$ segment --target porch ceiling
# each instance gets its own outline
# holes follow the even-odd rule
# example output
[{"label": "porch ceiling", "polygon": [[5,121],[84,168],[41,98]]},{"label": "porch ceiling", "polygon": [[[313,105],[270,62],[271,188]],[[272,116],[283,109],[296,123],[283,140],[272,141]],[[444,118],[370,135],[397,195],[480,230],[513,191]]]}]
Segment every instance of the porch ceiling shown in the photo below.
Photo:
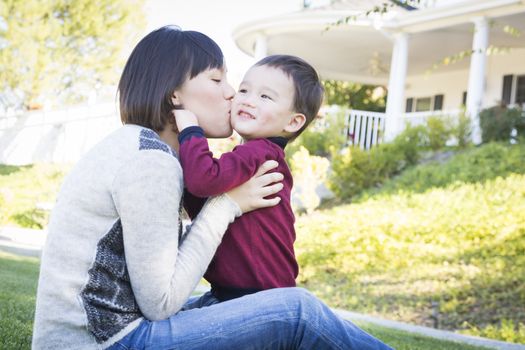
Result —
[{"label": "porch ceiling", "polygon": [[[267,38],[267,54],[291,54],[301,56],[310,62],[317,68],[324,79],[341,79],[376,84],[387,84],[393,44],[389,37],[388,32],[375,29],[370,22],[336,26],[325,32],[326,25],[338,19],[325,17],[308,23],[297,24],[285,20],[275,21],[266,28],[258,22],[251,31],[249,25],[234,33],[234,37],[239,47],[249,55],[254,53],[255,34],[263,32]],[[446,56],[453,56],[472,47],[473,23],[465,23],[457,25],[423,32],[409,33],[408,75],[422,75],[436,63],[441,62]],[[525,48],[525,12],[492,19],[488,44],[496,47],[517,48]],[[467,69],[471,60],[468,57],[455,63],[447,65],[440,65],[437,71],[442,72]],[[514,37],[504,32],[504,25],[509,25],[521,31],[521,37]]]}]

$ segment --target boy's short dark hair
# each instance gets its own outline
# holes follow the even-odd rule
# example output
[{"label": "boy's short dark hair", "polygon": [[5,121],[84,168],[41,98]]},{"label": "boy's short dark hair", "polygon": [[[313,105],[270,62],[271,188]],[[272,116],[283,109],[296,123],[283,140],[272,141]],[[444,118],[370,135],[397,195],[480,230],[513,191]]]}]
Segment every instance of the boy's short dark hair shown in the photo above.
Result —
[{"label": "boy's short dark hair", "polygon": [[193,31],[184,31],[176,26],[164,26],[146,35],[136,46],[128,59],[120,79],[118,88],[120,104],[120,113],[123,124],[136,124],[157,131],[162,131],[169,119],[173,117],[172,112],[177,106],[173,105],[172,98],[174,91],[181,87],[186,80],[194,77],[205,70],[215,68],[222,68],[224,64],[223,53],[217,44],[209,37],[199,32]]},{"label": "boy's short dark hair", "polygon": [[290,139],[292,140],[301,134],[312,121],[317,116],[323,100],[324,90],[316,70],[306,61],[298,57],[290,55],[270,55],[257,62],[254,66],[265,66],[277,68],[283,71],[292,79],[294,87],[294,99],[292,107],[295,112],[305,114],[306,121],[302,128],[295,133]]}]

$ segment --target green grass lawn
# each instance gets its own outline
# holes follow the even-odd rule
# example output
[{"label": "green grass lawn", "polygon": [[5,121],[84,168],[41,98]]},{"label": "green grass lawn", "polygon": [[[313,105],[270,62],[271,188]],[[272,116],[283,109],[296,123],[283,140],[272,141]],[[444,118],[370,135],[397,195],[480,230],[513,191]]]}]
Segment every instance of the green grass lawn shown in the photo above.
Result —
[{"label": "green grass lawn", "polygon": [[432,304],[438,305],[440,328],[525,344],[525,146],[487,145],[461,154],[444,164],[427,164],[410,169],[378,190],[370,191],[354,203],[340,205],[298,218],[296,225],[298,235],[296,249],[301,269],[298,281],[333,306],[421,325],[432,326]]},{"label": "green grass lawn", "polygon": [[[20,257],[0,251],[0,349],[30,349],[38,273],[39,259]],[[386,342],[398,350],[439,349],[456,350],[481,349],[477,347],[437,340],[408,333],[376,326],[364,323],[359,323],[365,330]]]},{"label": "green grass lawn", "polygon": [[39,262],[37,258],[16,257],[18,256],[0,252],[0,348],[5,349],[30,349],[33,322]]},{"label": "green grass lawn", "polygon": [[[513,342],[525,343],[525,225],[525,145],[489,144],[463,151],[446,162],[420,165],[407,170],[378,189],[366,191],[352,203],[340,204],[298,217],[296,222],[297,238],[296,250],[300,266],[299,283],[313,292],[332,306],[426,326],[432,326],[433,303],[439,308],[439,328]],[[0,223],[35,228],[46,224],[47,214],[35,210],[35,202],[54,200],[59,184],[68,167],[38,164],[24,167],[0,166]],[[2,302],[2,316],[5,309],[4,305],[11,297]],[[398,333],[386,330],[392,336]],[[404,348],[401,341],[396,347]],[[19,263],[27,267],[26,260]],[[417,344],[415,339],[408,344]]]}]

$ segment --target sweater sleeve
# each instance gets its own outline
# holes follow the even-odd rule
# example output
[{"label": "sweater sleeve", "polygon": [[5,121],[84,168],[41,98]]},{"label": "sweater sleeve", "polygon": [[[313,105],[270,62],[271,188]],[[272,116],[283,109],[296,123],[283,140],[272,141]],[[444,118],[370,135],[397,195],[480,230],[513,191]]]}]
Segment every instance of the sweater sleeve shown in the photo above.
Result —
[{"label": "sweater sleeve", "polygon": [[242,145],[236,146],[233,151],[225,153],[218,159],[213,157],[209,149],[208,143],[205,137],[197,136],[187,138],[180,143],[180,154],[181,162],[184,173],[184,178],[188,191],[194,195],[200,197],[205,197],[217,195],[224,193],[250,179],[256,172],[259,167],[267,160],[276,159],[276,156],[264,140],[254,140]]},{"label": "sweater sleeve", "polygon": [[178,237],[179,207],[183,189],[181,180],[182,172],[180,165],[174,157],[161,151],[151,150],[141,152],[120,169],[114,180],[112,193],[123,227],[123,236],[127,267],[134,296],[144,316],[151,320],[161,320],[173,315],[182,307],[203,275],[215,252],[228,225],[241,213],[239,207],[227,195],[211,198],[204,206],[192,225],[183,243],[179,246]]}]

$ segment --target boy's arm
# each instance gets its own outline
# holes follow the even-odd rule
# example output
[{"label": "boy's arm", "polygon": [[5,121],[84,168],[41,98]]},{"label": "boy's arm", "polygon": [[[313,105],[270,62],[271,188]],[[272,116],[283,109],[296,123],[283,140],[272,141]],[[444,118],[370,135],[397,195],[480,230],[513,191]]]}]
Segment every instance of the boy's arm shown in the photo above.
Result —
[{"label": "boy's arm", "polygon": [[201,128],[197,126],[193,126],[180,131],[179,138],[180,147],[179,152],[184,174],[184,178],[188,191],[194,195],[200,197],[207,197],[217,195],[226,192],[250,179],[264,161],[274,158],[271,154],[270,150],[262,140],[251,141],[250,143],[238,146],[231,152],[224,153],[219,159],[213,158],[212,152],[209,149],[208,143]]},{"label": "boy's arm", "polygon": [[254,175],[261,164],[265,161],[274,158],[271,154],[271,149],[261,140],[253,141],[245,145],[237,146],[232,152],[224,153],[219,159],[213,158],[203,131],[198,125],[197,117],[189,110],[175,110],[174,114],[179,132],[180,158],[183,168],[185,184],[189,192],[198,197],[207,197],[221,194],[247,181]]}]

